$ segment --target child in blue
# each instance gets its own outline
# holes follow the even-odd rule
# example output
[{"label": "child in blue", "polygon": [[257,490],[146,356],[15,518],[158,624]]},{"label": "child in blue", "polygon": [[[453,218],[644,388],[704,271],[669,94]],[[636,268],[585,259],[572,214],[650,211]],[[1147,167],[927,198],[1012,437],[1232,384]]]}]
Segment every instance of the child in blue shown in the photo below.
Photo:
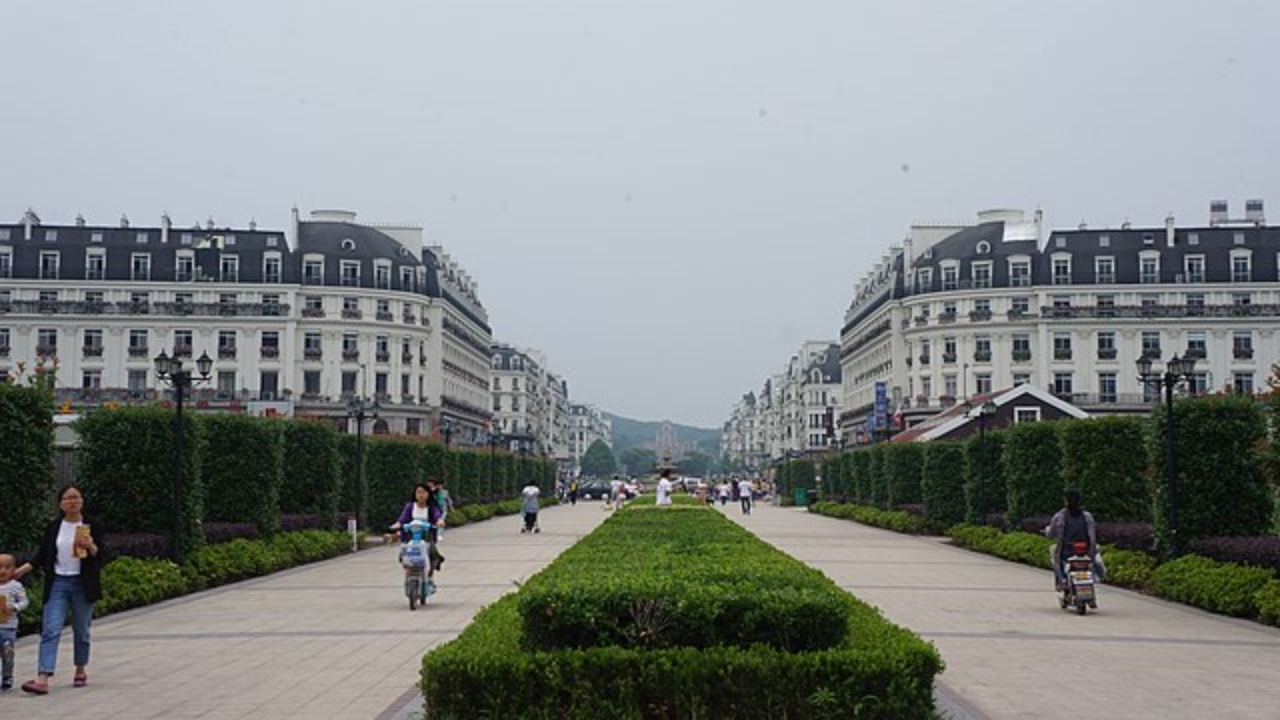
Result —
[{"label": "child in blue", "polygon": [[0,691],[9,691],[13,688],[14,652],[20,613],[28,607],[29,602],[23,585],[13,578],[16,567],[15,557],[8,554],[0,554],[0,665],[2,669],[0,676]]}]

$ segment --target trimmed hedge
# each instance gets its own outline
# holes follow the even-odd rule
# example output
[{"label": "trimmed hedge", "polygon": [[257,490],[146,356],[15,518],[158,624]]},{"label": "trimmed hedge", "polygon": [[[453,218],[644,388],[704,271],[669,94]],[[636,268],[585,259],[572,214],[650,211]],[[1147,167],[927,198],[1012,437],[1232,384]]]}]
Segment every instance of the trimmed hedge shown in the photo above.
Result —
[{"label": "trimmed hedge", "polygon": [[341,462],[339,455],[338,433],[332,424],[313,420],[299,420],[283,423],[284,452],[283,461],[283,474],[280,493],[280,510],[282,514],[318,514],[328,526],[333,526],[337,518],[342,488]]},{"label": "trimmed hedge", "polygon": [[848,503],[822,502],[810,503],[808,508],[810,512],[840,519],[851,520],[864,524],[887,529],[902,533],[921,535],[941,533],[943,529],[924,518],[902,510],[882,510],[873,507]]},{"label": "trimmed hedge", "polygon": [[0,427],[4,428],[4,450],[0,455],[0,551],[10,552],[36,546],[41,531],[55,509],[54,428],[52,420],[53,395],[45,385],[24,386],[0,382]]},{"label": "trimmed hedge", "polygon": [[[644,558],[649,568],[699,563],[704,557],[698,534],[679,534],[686,544],[665,543],[666,529],[631,537],[628,524],[672,523],[675,528],[699,513],[731,525],[727,519],[702,509],[631,508],[608,519],[597,531],[606,537],[597,543],[590,535],[515,593],[484,609],[459,637],[424,656],[421,683],[427,720],[498,717],[520,720],[573,720],[661,718],[775,719],[804,720],[855,716],[861,718],[929,718],[933,716],[932,679],[943,667],[935,649],[911,633],[888,622],[876,610],[830,586],[846,602],[846,640],[836,648],[790,653],[769,645],[693,647],[598,646],[581,649],[531,650],[521,612],[525,592],[536,589],[543,575],[567,577],[560,563],[567,557],[576,572],[577,587],[586,595],[616,576],[611,569],[620,563],[572,557],[580,548],[607,545],[608,535],[619,532],[631,543],[627,560]],[[760,551],[766,557],[778,552],[748,534],[728,568],[753,578]]]},{"label": "trimmed hedge", "polygon": [[958,442],[934,441],[926,444],[924,461],[922,469],[922,491],[927,519],[934,523],[945,526],[962,521],[965,514],[965,504],[963,486],[963,469],[964,456],[962,444]]},{"label": "trimmed hedge", "polygon": [[1150,493],[1146,478],[1148,458],[1145,448],[1145,430],[1148,421],[1144,418],[1111,416],[1092,419],[1058,421],[1063,450],[1062,473],[1064,486],[1081,489],[1084,505],[1097,517],[1111,522],[1150,520]]},{"label": "trimmed hedge", "polygon": [[885,447],[885,464],[889,478],[888,497],[889,508],[898,508],[904,505],[920,504],[923,500],[922,481],[925,447],[922,443],[908,442],[910,443],[888,443]]},{"label": "trimmed hedge", "polygon": [[1007,492],[1002,460],[1005,433],[988,431],[963,441],[964,455],[964,479],[963,492],[965,500],[965,517],[968,522],[985,523],[988,515],[1004,512],[1006,508]]},{"label": "trimmed hedge", "polygon": [[1161,596],[1218,613],[1241,617],[1257,617],[1259,613],[1256,596],[1268,583],[1275,580],[1276,574],[1274,570],[1220,562],[1194,555],[1187,555],[1158,566],[1151,575],[1151,586]]},{"label": "trimmed hedge", "polygon": [[1002,460],[1007,501],[1006,522],[1009,527],[1017,527],[1023,518],[1052,514],[1063,505],[1064,484],[1061,475],[1062,453],[1057,422],[1017,423],[1003,432],[1006,436]]},{"label": "trimmed hedge", "polygon": [[280,492],[284,451],[283,428],[280,421],[239,414],[208,414],[199,417],[204,429],[204,442],[201,446],[201,466],[205,489],[205,521],[252,523],[262,537],[270,536],[279,530]]}]

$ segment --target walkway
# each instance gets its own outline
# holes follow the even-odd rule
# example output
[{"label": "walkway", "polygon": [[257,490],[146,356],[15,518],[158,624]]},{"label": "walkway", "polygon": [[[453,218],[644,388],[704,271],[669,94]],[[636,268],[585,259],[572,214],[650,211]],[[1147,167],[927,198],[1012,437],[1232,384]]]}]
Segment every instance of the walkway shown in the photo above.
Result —
[{"label": "walkway", "polygon": [[[478,610],[539,569],[607,517],[598,501],[544,510],[541,535],[520,535],[516,516],[449,530],[442,547],[448,559],[440,577],[442,590],[425,609],[409,612],[392,548],[378,548],[106,618],[95,623],[90,688],[70,689],[69,632],[60,653],[61,669],[49,697],[32,697],[16,692],[0,697],[0,716],[29,719],[104,718],[412,718],[421,657],[427,650],[457,635]],[[905,536],[787,508],[763,506],[746,518],[731,504],[726,514],[793,556],[820,569],[852,593],[881,608],[888,617],[936,644],[948,665],[937,685],[944,717],[1009,720],[1093,717],[1172,720],[1187,718],[1280,718],[1271,694],[1280,684],[1280,630],[1217,616],[1105,586],[1100,590],[1100,611],[1083,618],[1057,609],[1050,573],[951,547],[940,539]],[[37,640],[29,636],[18,643],[19,682],[34,670]]]},{"label": "walkway", "polygon": [[1280,629],[1219,616],[1104,585],[1099,592],[1099,610],[1083,618],[1060,610],[1054,597],[1051,573],[956,548],[937,538],[919,538],[810,514],[802,509],[762,506],[746,518],[731,504],[726,514],[780,549],[820,570],[856,596],[880,608],[890,620],[909,628],[935,644],[948,666],[939,679],[940,708],[954,716],[1001,720],[1103,718],[1174,720],[1185,718],[1272,719],[1280,716],[1273,693],[1280,683]]},{"label": "walkway", "polygon": [[[401,714],[414,701],[422,656],[431,648],[456,636],[480,609],[541,568],[608,517],[597,501],[543,510],[539,535],[521,535],[519,516],[503,517],[446,531],[441,548],[447,559],[438,577],[441,589],[425,609],[409,612],[394,547],[381,547],[104,618],[94,623],[90,688],[71,689],[70,632],[65,633],[59,655],[59,672],[48,696],[34,697],[15,690],[0,698],[0,716],[27,720],[81,718],[371,718]],[[28,636],[17,643],[18,684],[34,675],[38,638]]]}]

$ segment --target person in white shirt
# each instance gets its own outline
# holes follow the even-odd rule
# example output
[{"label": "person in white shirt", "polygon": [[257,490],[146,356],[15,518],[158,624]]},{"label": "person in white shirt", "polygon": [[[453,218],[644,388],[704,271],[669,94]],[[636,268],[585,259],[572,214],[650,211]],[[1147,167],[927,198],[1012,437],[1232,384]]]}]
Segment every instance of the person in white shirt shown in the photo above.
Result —
[{"label": "person in white shirt", "polygon": [[752,506],[753,494],[753,486],[750,480],[744,478],[739,481],[738,487],[742,510],[743,514],[750,515]]},{"label": "person in white shirt", "polygon": [[671,494],[673,489],[673,485],[670,479],[670,469],[663,469],[659,480],[657,484],[656,499],[656,504],[660,506],[666,506],[672,504]]},{"label": "person in white shirt", "polygon": [[540,488],[534,484],[530,483],[522,489],[524,524],[521,533],[540,533],[538,522]]}]

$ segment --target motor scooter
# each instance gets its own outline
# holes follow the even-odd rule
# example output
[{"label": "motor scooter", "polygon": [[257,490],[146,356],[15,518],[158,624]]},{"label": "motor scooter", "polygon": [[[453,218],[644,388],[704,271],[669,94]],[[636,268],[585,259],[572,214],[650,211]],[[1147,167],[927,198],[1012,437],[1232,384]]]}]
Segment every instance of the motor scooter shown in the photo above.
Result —
[{"label": "motor scooter", "polygon": [[428,597],[435,592],[434,583],[428,579],[426,569],[430,556],[430,547],[426,539],[431,525],[419,519],[414,519],[403,528],[408,538],[400,546],[399,560],[404,569],[404,589],[411,611],[415,610],[419,604],[425,605]]},{"label": "motor scooter", "polygon": [[1094,572],[1094,561],[1088,554],[1088,542],[1075,542],[1072,547],[1072,554],[1066,558],[1063,569],[1065,577],[1059,598],[1060,606],[1064,609],[1074,609],[1077,614],[1084,616],[1089,608],[1097,609],[1096,591],[1097,579]]}]

